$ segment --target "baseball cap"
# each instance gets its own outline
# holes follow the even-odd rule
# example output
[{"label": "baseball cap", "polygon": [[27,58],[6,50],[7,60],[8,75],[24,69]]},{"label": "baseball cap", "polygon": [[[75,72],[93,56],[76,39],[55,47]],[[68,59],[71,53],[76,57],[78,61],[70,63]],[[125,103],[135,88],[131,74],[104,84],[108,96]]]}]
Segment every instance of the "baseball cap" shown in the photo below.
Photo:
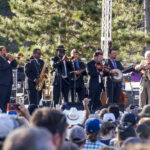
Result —
[{"label": "baseball cap", "polygon": [[85,128],[87,132],[92,133],[99,131],[101,127],[101,123],[102,124],[100,120],[95,118],[89,118],[85,123]]},{"label": "baseball cap", "polygon": [[121,121],[121,122],[126,123],[130,123],[134,126],[136,123],[136,118],[134,114],[130,113],[126,113],[122,116]]},{"label": "baseball cap", "polygon": [[115,122],[115,117],[113,113],[106,113],[105,115],[104,113],[103,120],[104,122],[108,122],[107,121],[111,122]]},{"label": "baseball cap", "polygon": [[86,136],[83,128],[79,126],[75,125],[77,126],[75,126],[71,129],[69,134],[69,138],[71,141],[71,142],[75,143],[79,143],[84,141],[86,138]]}]

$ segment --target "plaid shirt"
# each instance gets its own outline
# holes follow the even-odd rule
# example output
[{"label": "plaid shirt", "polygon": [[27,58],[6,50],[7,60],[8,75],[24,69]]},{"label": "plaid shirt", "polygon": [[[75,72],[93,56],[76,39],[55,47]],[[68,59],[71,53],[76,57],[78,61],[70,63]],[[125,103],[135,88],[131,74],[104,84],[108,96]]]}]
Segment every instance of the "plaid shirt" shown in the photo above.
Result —
[{"label": "plaid shirt", "polygon": [[97,140],[96,142],[91,142],[88,140],[86,140],[86,144],[84,146],[82,150],[98,150],[102,147],[106,146],[106,145]]}]

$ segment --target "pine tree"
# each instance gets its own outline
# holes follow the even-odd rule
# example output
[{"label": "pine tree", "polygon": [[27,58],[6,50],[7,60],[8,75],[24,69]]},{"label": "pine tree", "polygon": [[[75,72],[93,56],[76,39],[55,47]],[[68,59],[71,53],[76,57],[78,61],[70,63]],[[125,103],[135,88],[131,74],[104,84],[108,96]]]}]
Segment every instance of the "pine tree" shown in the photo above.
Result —
[{"label": "pine tree", "polygon": [[[5,38],[7,37],[11,42],[15,41],[19,46],[19,50],[23,52],[27,52],[27,50],[31,50],[35,47],[40,47],[44,52],[46,57],[50,57],[56,53],[55,49],[59,44],[63,44],[66,49],[68,54],[70,54],[70,51],[74,48],[78,49],[83,57],[86,57],[88,60],[92,58],[93,53],[97,47],[100,47],[101,27],[101,19],[102,1],[94,0],[43,0],[28,0],[24,1],[16,0],[10,0],[9,2],[11,10],[14,15],[11,18],[0,16],[0,22],[4,22],[0,26],[0,32],[2,37]],[[132,62],[133,61],[140,60],[145,42],[150,43],[150,35],[145,36],[142,29],[143,25],[143,11],[142,9],[143,5],[142,0],[125,0],[114,0],[113,3],[113,25],[112,29],[113,37],[113,46],[118,49],[119,55],[119,59]]]}]

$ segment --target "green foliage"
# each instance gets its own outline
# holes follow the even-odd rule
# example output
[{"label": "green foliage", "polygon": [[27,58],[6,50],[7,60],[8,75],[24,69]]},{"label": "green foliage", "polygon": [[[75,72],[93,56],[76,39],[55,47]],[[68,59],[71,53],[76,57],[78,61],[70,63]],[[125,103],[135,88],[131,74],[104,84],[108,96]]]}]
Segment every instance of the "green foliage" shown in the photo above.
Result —
[{"label": "green foliage", "polygon": [[[12,17],[6,17],[5,13],[1,13],[0,20],[1,24],[0,25],[0,35],[3,40],[0,40],[1,45],[9,45],[4,41],[9,41],[9,43],[14,43],[14,47],[18,48],[19,51],[29,54],[36,47],[40,47],[44,53],[45,57],[49,58],[56,54],[56,48],[59,44],[63,44],[66,49],[68,54],[70,54],[70,51],[75,48],[79,50],[82,56],[91,59],[93,53],[97,47],[100,47],[101,27],[101,21],[102,1],[92,0],[52,0],[9,0],[9,5],[7,2],[2,4],[3,0],[0,0],[0,4],[5,5],[10,6],[11,10]],[[112,33],[113,45],[118,51],[119,55],[119,59],[130,62],[140,60],[142,56],[141,56],[145,42],[150,43],[150,35],[145,36],[143,31],[140,29],[142,26],[143,14],[142,10],[143,4],[143,0],[114,0],[113,3],[113,14]],[[13,48],[9,50],[13,51]]]}]

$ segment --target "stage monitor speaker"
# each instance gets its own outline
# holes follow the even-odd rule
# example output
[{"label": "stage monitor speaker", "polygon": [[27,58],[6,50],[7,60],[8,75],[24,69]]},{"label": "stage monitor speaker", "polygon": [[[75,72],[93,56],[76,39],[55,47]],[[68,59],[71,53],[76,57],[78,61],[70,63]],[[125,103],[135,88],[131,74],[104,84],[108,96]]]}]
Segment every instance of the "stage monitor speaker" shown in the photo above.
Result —
[{"label": "stage monitor speaker", "polygon": [[132,104],[135,105],[139,105],[139,89],[133,89],[133,91],[128,91],[126,92],[128,96],[128,105]]}]

